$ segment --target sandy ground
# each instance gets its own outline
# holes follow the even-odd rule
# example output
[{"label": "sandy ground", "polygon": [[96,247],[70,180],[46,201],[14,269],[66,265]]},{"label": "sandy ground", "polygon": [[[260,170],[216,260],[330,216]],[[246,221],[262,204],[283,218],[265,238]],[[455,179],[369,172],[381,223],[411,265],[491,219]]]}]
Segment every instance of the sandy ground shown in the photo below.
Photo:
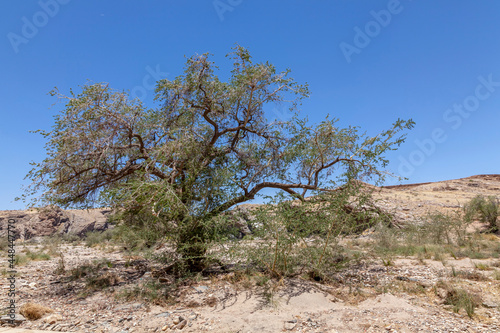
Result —
[{"label": "sandy ground", "polygon": [[[102,274],[113,272],[122,277],[112,292],[108,289],[86,294],[83,284],[78,282],[67,282],[59,275],[54,274],[58,264],[57,257],[47,261],[33,261],[19,268],[20,274],[17,279],[18,303],[35,302],[53,309],[61,318],[52,324],[40,320],[24,322],[20,327],[61,331],[94,332],[135,332],[170,331],[174,323],[187,320],[182,330],[188,332],[307,332],[500,332],[500,281],[489,278],[493,271],[478,271],[476,263],[500,264],[500,259],[476,260],[469,259],[438,261],[428,260],[396,259],[391,266],[385,266],[376,260],[360,264],[339,273],[339,280],[344,282],[329,286],[302,279],[291,279],[284,281],[272,292],[254,284],[230,283],[231,277],[204,278],[192,285],[183,288],[176,304],[162,306],[145,303],[139,300],[126,302],[116,297],[120,289],[144,283],[150,276],[148,269],[140,268],[140,260],[127,266],[122,264],[131,259],[118,252],[107,253],[98,249],[80,246],[64,245],[62,249],[65,256],[67,270],[103,257],[112,262],[112,268],[102,270]],[[457,314],[444,304],[436,289],[440,280],[449,279],[451,267],[484,275],[484,281],[464,280],[464,287],[482,294],[489,307],[483,306],[477,309],[475,318],[471,319],[462,311]],[[7,294],[3,292],[0,299],[5,304]],[[2,280],[2,289],[8,287]]]}]

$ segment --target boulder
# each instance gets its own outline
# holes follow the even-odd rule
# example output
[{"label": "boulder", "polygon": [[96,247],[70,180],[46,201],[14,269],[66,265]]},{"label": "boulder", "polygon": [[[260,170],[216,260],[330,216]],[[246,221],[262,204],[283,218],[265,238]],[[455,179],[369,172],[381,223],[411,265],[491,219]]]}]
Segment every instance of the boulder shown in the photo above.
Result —
[{"label": "boulder", "polygon": [[13,319],[10,315],[4,315],[0,317],[0,322],[6,324],[20,325],[21,324],[26,321],[26,318],[20,314],[15,314]]},{"label": "boulder", "polygon": [[247,208],[243,206],[237,206],[232,210],[227,213],[231,217],[230,221],[232,227],[234,227],[238,229],[240,233],[238,238],[241,238],[252,233],[251,229],[252,227],[252,222],[256,219]]},{"label": "boulder", "polygon": [[49,236],[59,234],[74,234],[83,237],[87,232],[98,231],[104,231],[109,227],[108,216],[112,211],[107,209],[69,210],[64,210],[56,206],[46,206],[48,207],[19,211],[0,211],[0,237],[5,237],[7,233],[8,219],[15,219],[14,239],[28,240],[38,237]]}]

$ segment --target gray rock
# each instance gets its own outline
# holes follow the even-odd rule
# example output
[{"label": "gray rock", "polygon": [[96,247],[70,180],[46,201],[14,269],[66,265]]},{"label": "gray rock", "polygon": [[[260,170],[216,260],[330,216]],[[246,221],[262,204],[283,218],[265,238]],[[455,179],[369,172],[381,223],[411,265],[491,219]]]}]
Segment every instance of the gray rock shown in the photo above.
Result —
[{"label": "gray rock", "polygon": [[197,286],[195,287],[192,288],[197,292],[200,293],[206,292],[209,288],[206,286]]},{"label": "gray rock", "polygon": [[47,206],[47,207],[22,211],[0,211],[0,237],[4,237],[7,233],[8,219],[15,219],[14,239],[28,240],[39,237],[48,236],[56,234],[74,234],[80,236],[84,236],[86,232],[97,231],[103,231],[109,228],[108,215],[112,212],[108,209],[70,210],[63,210],[56,206]]},{"label": "gray rock", "polygon": [[497,308],[498,306],[499,305],[495,303],[490,301],[483,301],[482,306],[486,308]]},{"label": "gray rock", "polygon": [[18,325],[19,325],[25,321],[26,321],[26,318],[20,314],[15,314],[13,319],[10,315],[5,315],[0,317],[0,322],[3,323]]},{"label": "gray rock", "polygon": [[287,330],[293,330],[296,326],[297,325],[296,322],[288,321],[284,323],[284,328]]},{"label": "gray rock", "polygon": [[180,330],[182,330],[187,324],[187,320],[182,320],[177,326],[176,328]]},{"label": "gray rock", "polygon": [[231,218],[232,227],[236,227],[240,233],[240,238],[244,237],[243,236],[251,234],[252,232],[250,227],[255,218],[248,210],[247,208],[241,206],[237,206],[237,207],[227,213]]}]

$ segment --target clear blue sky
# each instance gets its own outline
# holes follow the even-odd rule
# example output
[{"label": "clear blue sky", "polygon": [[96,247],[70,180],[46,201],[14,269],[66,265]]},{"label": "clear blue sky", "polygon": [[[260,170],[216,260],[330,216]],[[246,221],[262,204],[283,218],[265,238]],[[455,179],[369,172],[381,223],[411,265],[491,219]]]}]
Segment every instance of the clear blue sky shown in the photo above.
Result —
[{"label": "clear blue sky", "polygon": [[40,161],[45,157],[42,137],[27,131],[51,128],[53,117],[63,105],[50,106],[56,101],[46,94],[56,85],[63,94],[85,83],[87,79],[97,82],[105,81],[117,89],[127,89],[151,103],[153,76],[173,78],[181,73],[187,55],[209,52],[224,73],[228,68],[225,56],[236,42],[248,48],[256,61],[270,61],[280,69],[290,68],[296,81],[309,83],[312,94],[301,110],[313,122],[318,122],[327,114],[340,118],[343,125],[359,125],[371,134],[386,129],[397,118],[413,118],[417,124],[400,150],[391,154],[389,170],[409,178],[408,182],[436,181],[486,173],[500,173],[499,141],[500,135],[500,2],[493,0],[474,1],[456,0],[408,0],[394,1],[244,0],[140,1],[52,0],[30,1],[2,1],[0,16],[0,147],[2,153],[0,168],[0,209],[16,209],[24,206],[11,200],[18,195],[31,160]]}]

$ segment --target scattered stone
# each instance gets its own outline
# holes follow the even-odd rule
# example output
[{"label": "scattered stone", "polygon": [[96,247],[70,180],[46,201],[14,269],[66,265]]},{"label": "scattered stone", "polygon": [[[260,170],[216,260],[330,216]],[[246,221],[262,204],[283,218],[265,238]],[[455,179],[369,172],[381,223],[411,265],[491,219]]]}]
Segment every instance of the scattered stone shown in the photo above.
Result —
[{"label": "scattered stone", "polygon": [[483,301],[482,306],[486,308],[497,308],[498,306],[499,305],[495,303],[490,301]]},{"label": "scattered stone", "polygon": [[287,330],[293,330],[296,326],[297,324],[295,319],[295,323],[294,321],[288,321],[284,323],[284,328]]},{"label": "scattered stone", "polygon": [[5,315],[0,317],[0,322],[2,323],[18,325],[26,321],[26,318],[20,314],[15,314],[13,319],[10,315]]},{"label": "scattered stone", "polygon": [[170,317],[170,312],[163,312],[158,314],[154,317]]},{"label": "scattered stone", "polygon": [[211,307],[214,307],[217,303],[217,299],[213,295],[209,295],[205,300],[205,303]]},{"label": "scattered stone", "polygon": [[55,324],[58,321],[62,320],[64,318],[61,315],[57,314],[52,314],[47,316],[43,318],[42,317],[42,321],[47,323],[51,325]]},{"label": "scattered stone", "polygon": [[199,293],[203,293],[207,291],[209,288],[206,286],[197,286],[192,288],[194,289],[194,290]]},{"label": "scattered stone", "polygon": [[185,320],[183,320],[177,325],[177,329],[181,329],[180,330],[184,328],[187,324],[187,320],[183,319]]},{"label": "scattered stone", "polygon": [[190,300],[185,303],[187,307],[188,306],[190,308],[200,307],[201,305],[198,301],[194,300]]},{"label": "scattered stone", "polygon": [[442,299],[445,299],[448,295],[448,291],[442,288],[437,288],[436,292],[437,296],[438,296]]}]

